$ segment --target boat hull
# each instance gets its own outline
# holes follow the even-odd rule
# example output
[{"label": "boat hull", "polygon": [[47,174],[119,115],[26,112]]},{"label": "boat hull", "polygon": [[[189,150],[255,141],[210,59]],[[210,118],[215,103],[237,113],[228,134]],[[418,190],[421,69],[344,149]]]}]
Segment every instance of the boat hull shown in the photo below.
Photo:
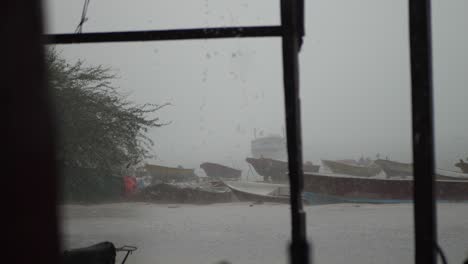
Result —
[{"label": "boat hull", "polygon": [[286,159],[287,157],[286,138],[278,136],[269,136],[257,138],[251,141],[251,152],[254,158],[267,158],[279,160]]},{"label": "boat hull", "polygon": [[462,181],[468,181],[468,175],[464,175],[466,174],[456,172],[443,170],[439,169],[436,169],[436,180],[443,180]]},{"label": "boat hull", "polygon": [[387,176],[388,177],[412,176],[413,174],[413,168],[412,164],[398,162],[387,160],[377,159],[379,160],[373,161],[379,166],[380,166]]},{"label": "boat hull", "polygon": [[[353,177],[339,176],[320,174],[304,174],[304,191],[312,194],[330,198],[330,200],[349,202],[380,203],[394,203],[412,201],[413,197],[413,181],[408,179],[381,179],[358,177]],[[439,200],[450,201],[468,201],[468,181],[453,181],[437,180],[435,191],[436,198]]]},{"label": "boat hull", "polygon": [[289,197],[282,197],[268,196],[260,195],[252,193],[245,192],[238,190],[234,189],[230,189],[236,197],[241,201],[263,202],[284,203],[289,203]]},{"label": "boat hull", "polygon": [[[286,183],[289,181],[288,176],[288,163],[284,161],[274,160],[275,159],[259,158],[260,159],[252,158],[247,158],[246,161],[251,165],[252,165],[255,170],[259,175],[263,176],[266,182],[268,182],[270,178],[272,183]],[[306,172],[318,172],[320,167],[319,165],[315,165],[307,163],[303,165],[303,170]]]},{"label": "boat hull", "polygon": [[237,180],[240,179],[242,171],[219,164],[207,162],[200,164],[200,168],[204,170],[208,177],[215,178],[221,178],[233,180]]},{"label": "boat hull", "polygon": [[192,181],[198,178],[194,172],[194,169],[189,169],[169,167],[157,165],[149,164],[145,164],[144,168],[148,174],[152,177],[152,183],[156,183],[160,181],[165,182],[177,182]]},{"label": "boat hull", "polygon": [[381,168],[377,165],[376,164],[372,164],[368,166],[364,166],[354,165],[342,162],[336,161],[326,160],[322,160],[323,165],[329,168],[333,173],[357,176],[366,177],[371,177],[376,175],[381,172]]},{"label": "boat hull", "polygon": [[[388,178],[399,177],[413,177],[413,168],[412,164],[406,163],[402,163],[393,161],[385,160],[376,160],[375,163],[380,166],[387,176]],[[466,177],[460,173],[448,171],[437,169],[436,172],[436,180],[468,180],[468,177]]]},{"label": "boat hull", "polygon": [[225,182],[225,184],[240,201],[266,202],[285,203],[289,203],[289,189],[288,185],[280,184],[259,183],[249,182]]}]

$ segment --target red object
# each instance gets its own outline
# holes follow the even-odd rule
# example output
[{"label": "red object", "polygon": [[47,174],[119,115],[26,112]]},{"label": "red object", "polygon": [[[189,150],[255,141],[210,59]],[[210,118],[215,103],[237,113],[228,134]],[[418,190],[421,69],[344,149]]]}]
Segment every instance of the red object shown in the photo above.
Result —
[{"label": "red object", "polygon": [[135,177],[131,176],[124,176],[124,177],[125,195],[129,195],[136,191],[137,186],[137,182]]}]

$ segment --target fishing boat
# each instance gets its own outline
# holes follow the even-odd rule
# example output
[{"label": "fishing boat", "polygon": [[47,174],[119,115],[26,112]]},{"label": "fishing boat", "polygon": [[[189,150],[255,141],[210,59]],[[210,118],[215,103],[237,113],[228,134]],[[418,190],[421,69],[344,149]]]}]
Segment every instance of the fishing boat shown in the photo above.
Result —
[{"label": "fishing boat", "polygon": [[[459,168],[460,168],[460,169],[463,173],[468,174],[468,163],[463,161],[461,158],[459,162],[454,165]],[[467,159],[468,161],[468,158]]]},{"label": "fishing boat", "polygon": [[[327,200],[336,202],[373,203],[394,203],[411,202],[413,198],[413,180],[409,178],[397,179],[384,179],[320,173],[304,173],[304,196],[308,201],[313,203],[313,199]],[[456,180],[437,180],[435,188],[435,197],[440,201],[468,201],[468,181]]]},{"label": "fishing boat", "polygon": [[382,168],[381,169],[385,172],[385,173],[388,178],[395,177],[408,176],[412,176],[413,174],[413,165],[409,163],[405,163],[388,160],[378,159],[373,162]]},{"label": "fishing boat", "polygon": [[287,158],[286,143],[286,139],[283,137],[275,135],[260,137],[255,139],[251,141],[251,153],[254,158],[266,158],[278,160],[286,160]]},{"label": "fishing boat", "polygon": [[372,162],[365,164],[356,162],[350,163],[352,162],[338,161],[326,160],[322,160],[322,164],[326,167],[330,169],[333,173],[365,177],[369,177],[374,176],[380,173],[382,169],[376,164]]},{"label": "fishing boat", "polygon": [[180,166],[175,168],[171,167],[150,164],[146,164],[143,168],[143,174],[147,175],[152,177],[152,183],[154,184],[160,182],[179,182],[192,181],[197,179],[196,173],[195,175],[194,169],[187,169]]},{"label": "fishing boat", "polygon": [[200,164],[200,168],[202,168],[205,172],[208,177],[213,178],[218,178],[228,180],[236,180],[240,179],[242,170],[235,169],[230,167],[215,163],[207,162]]},{"label": "fishing boat", "polygon": [[[379,159],[373,162],[379,166],[380,166],[385,173],[387,178],[406,177],[413,177],[413,165],[409,163],[404,163],[393,161]],[[468,180],[468,177],[464,174],[452,171],[440,169],[436,169],[436,180]]]},{"label": "fishing boat", "polygon": [[[247,158],[246,161],[251,165],[252,165],[256,172],[260,175],[264,177],[264,182],[281,183],[288,183],[288,163],[284,161],[266,158]],[[303,166],[303,170],[306,172],[318,172],[320,167],[319,165],[315,165],[310,162],[306,162]]]},{"label": "fishing boat", "polygon": [[283,184],[276,184],[257,182],[241,182],[237,181],[235,182],[224,182],[225,184],[233,193],[240,201],[267,202],[285,203],[289,203],[289,185]]},{"label": "fishing boat", "polygon": [[467,175],[463,173],[447,170],[441,169],[436,169],[436,180],[461,180],[468,181],[468,175]]}]

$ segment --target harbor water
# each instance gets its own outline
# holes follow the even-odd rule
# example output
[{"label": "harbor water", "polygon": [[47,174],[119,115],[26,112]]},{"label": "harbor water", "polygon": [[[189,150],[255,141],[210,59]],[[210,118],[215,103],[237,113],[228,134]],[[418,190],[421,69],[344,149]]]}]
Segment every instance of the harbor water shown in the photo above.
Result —
[{"label": "harbor water", "polygon": [[[130,256],[127,263],[191,263],[195,264],[220,263],[288,263],[287,247],[290,239],[290,216],[289,205],[268,203],[258,204],[241,202],[204,205],[138,203],[120,203],[93,205],[61,205],[62,219],[62,239],[65,248],[88,246],[103,241],[112,241],[116,246],[129,245],[137,246],[138,250]],[[313,249],[313,263],[414,263],[413,208],[411,204],[376,205],[370,204],[331,204],[304,207],[307,214],[307,233]],[[443,203],[438,205],[438,228],[439,244],[443,249],[450,263],[462,263],[468,252],[468,203]]]}]

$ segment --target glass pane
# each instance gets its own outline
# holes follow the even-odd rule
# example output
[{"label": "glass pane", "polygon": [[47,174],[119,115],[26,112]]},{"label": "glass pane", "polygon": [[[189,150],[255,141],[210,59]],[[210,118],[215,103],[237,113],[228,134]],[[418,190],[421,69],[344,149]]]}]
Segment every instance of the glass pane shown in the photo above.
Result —
[{"label": "glass pane", "polygon": [[[87,20],[83,26],[83,32],[124,31],[167,29],[211,27],[231,26],[278,25],[280,20],[279,2],[266,0],[252,1],[243,0],[239,1],[223,0],[197,0],[193,1],[187,0],[158,1],[146,0],[130,1],[118,0],[89,1],[87,13]],[[84,1],[70,1],[48,0],[44,2],[47,15],[46,23],[47,33],[73,33],[81,19]]]},{"label": "glass pane", "polygon": [[468,33],[457,29],[468,26],[468,20],[464,11],[468,9],[468,4],[464,1],[433,2],[433,42],[435,125],[436,158],[437,174],[440,179],[437,183],[437,190],[442,201],[437,204],[438,220],[438,234],[439,244],[445,253],[449,263],[461,263],[468,258],[467,246],[468,228],[468,177],[468,136],[466,132],[468,127],[468,106],[465,101],[468,96],[468,71]]},{"label": "glass pane", "polygon": [[306,36],[301,54],[301,85],[304,159],[321,165],[319,173],[305,173],[305,193],[313,201],[335,203],[306,207],[308,234],[313,243],[315,263],[414,263],[412,186],[411,109],[407,1],[344,1],[332,1],[320,0],[306,5]]},{"label": "glass pane", "polygon": [[[281,138],[284,119],[281,56],[281,43],[279,39],[230,40],[147,43],[90,44],[49,47],[55,49],[55,57],[49,57],[51,76],[50,82],[57,110],[59,138],[58,148],[62,185],[62,237],[65,248],[85,247],[103,241],[112,241],[116,246],[133,245],[139,249],[130,256],[130,263],[220,263],[224,260],[239,263],[287,263],[286,250],[290,235],[288,196],[275,193],[279,200],[260,202],[255,197],[263,197],[274,190],[287,191],[287,186],[259,183],[264,180],[245,160],[253,156],[251,142],[256,139]],[[141,106],[147,103],[166,107],[143,113]],[[141,147],[146,141],[145,136],[155,143],[147,145],[148,154]],[[154,119],[163,126],[153,127],[148,119]],[[233,193],[234,188],[242,190],[238,196]],[[146,109],[155,109],[150,105]]]}]

